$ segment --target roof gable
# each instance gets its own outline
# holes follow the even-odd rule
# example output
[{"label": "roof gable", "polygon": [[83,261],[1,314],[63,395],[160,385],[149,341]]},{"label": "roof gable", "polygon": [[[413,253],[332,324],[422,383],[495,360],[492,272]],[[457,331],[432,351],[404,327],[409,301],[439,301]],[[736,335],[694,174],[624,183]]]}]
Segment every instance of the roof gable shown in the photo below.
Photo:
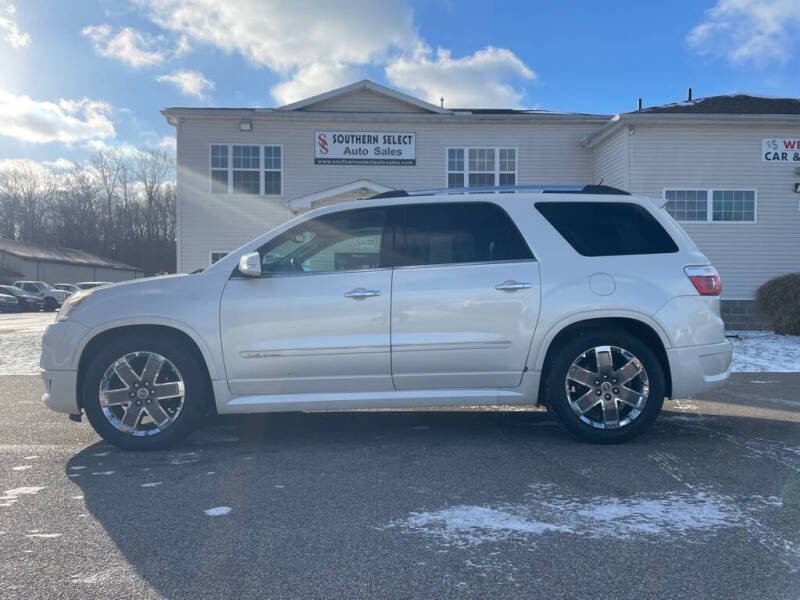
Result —
[{"label": "roof gable", "polygon": [[380,85],[368,80],[363,80],[353,84],[296,102],[282,106],[275,110],[321,112],[331,111],[342,112],[360,112],[419,113],[439,114],[451,112],[434,105],[384,86]]}]

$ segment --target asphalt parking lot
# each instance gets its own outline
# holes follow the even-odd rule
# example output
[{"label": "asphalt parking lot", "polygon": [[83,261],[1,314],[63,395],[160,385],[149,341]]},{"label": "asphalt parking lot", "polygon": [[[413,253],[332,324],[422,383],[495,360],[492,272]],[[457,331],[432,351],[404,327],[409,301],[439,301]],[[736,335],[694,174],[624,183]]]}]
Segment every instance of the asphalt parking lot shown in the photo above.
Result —
[{"label": "asphalt parking lot", "polygon": [[4,598],[626,598],[800,598],[800,374],[737,374],[723,391],[697,399],[669,402],[651,432],[627,445],[600,447],[572,441],[540,411],[488,410],[434,410],[282,414],[212,419],[179,448],[153,453],[126,453],[101,443],[87,423],[75,424],[41,406],[42,383],[34,376],[0,376],[0,596]]}]

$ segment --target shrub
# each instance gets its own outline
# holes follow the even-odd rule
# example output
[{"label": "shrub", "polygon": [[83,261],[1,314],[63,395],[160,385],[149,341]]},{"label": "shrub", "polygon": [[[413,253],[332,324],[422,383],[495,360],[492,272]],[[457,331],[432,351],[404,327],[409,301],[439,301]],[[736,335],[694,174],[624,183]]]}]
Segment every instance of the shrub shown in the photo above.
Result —
[{"label": "shrub", "polygon": [[800,335],[800,273],[792,273],[771,279],[761,286],[756,293],[754,309],[760,315],[766,318],[771,323],[775,333]]}]

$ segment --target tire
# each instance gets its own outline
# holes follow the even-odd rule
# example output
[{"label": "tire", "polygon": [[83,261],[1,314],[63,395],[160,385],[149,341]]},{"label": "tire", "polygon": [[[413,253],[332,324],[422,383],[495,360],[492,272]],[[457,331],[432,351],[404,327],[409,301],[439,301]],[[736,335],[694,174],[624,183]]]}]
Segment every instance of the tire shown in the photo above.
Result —
[{"label": "tire", "polygon": [[[594,443],[616,443],[629,440],[641,434],[651,426],[661,409],[666,391],[665,371],[660,360],[653,349],[636,336],[619,329],[593,329],[576,334],[560,346],[549,360],[544,381],[544,402],[559,424],[576,437]],[[640,367],[644,371],[622,385],[620,381]],[[611,368],[604,368],[610,354],[612,364]],[[589,407],[595,401],[599,402],[584,413],[581,407]],[[627,372],[620,372],[620,368],[627,363]],[[587,385],[578,382],[588,378]],[[617,418],[614,422],[615,405]],[[577,369],[571,371],[574,363]],[[578,379],[568,378],[570,374]]]},{"label": "tire", "polygon": [[58,309],[58,303],[54,298],[50,297],[46,297],[44,301],[44,311],[51,312]]},{"label": "tire", "polygon": [[[89,359],[81,387],[82,406],[93,428],[105,441],[127,450],[155,450],[170,446],[187,436],[207,410],[211,399],[210,384],[203,365],[191,347],[183,340],[167,335],[141,334],[126,334],[105,344]],[[182,381],[182,404],[174,415],[170,412],[179,401],[174,397],[158,401],[156,387],[169,388],[175,395],[180,389],[177,382]],[[151,356],[165,359],[155,380],[145,376],[145,365]],[[126,429],[124,422],[128,409],[139,410],[141,427],[134,425],[134,430]],[[106,393],[112,402],[126,399],[130,406],[113,405],[104,407],[101,403],[101,384],[112,389]],[[171,420],[160,427],[151,413],[157,403]],[[127,400],[126,395],[141,393],[146,386],[146,381],[153,396],[140,401],[138,394],[131,400]],[[118,372],[127,373],[126,379],[138,382],[129,386],[118,376]],[[130,366],[132,373],[118,364],[124,357]],[[139,409],[134,405],[134,401],[141,405]],[[116,362],[119,370],[113,369]]]}]

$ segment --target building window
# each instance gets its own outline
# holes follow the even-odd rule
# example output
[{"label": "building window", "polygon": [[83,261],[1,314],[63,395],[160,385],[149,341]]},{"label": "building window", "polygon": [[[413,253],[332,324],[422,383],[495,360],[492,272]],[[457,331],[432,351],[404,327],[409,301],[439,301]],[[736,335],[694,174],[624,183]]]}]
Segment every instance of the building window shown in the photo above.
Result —
[{"label": "building window", "polygon": [[232,151],[233,173],[233,192],[239,194],[247,194],[258,195],[260,192],[260,146],[232,145]]},{"label": "building window", "polygon": [[282,150],[281,146],[264,146],[264,195],[282,195]]},{"label": "building window", "polygon": [[211,145],[211,193],[216,194],[227,194],[229,190],[228,185],[228,169],[229,165],[228,154],[228,145]]},{"label": "building window", "polygon": [[457,188],[464,187],[464,149],[458,148],[448,149],[448,188]]},{"label": "building window", "polygon": [[263,161],[261,153],[262,145],[243,145],[213,144],[209,147],[211,152],[210,169],[210,190],[212,194],[276,195],[283,195],[282,167],[282,147],[278,145],[263,146]]},{"label": "building window", "polygon": [[708,194],[707,190],[665,190],[666,209],[677,221],[700,221],[704,222],[708,220]]},{"label": "building window", "polygon": [[755,190],[714,190],[713,193],[712,213],[714,221],[729,222],[753,222],[755,219]]},{"label": "building window", "polygon": [[209,255],[210,260],[208,261],[211,266],[226,256],[230,252],[226,251],[211,251]]},{"label": "building window", "polygon": [[730,222],[747,223],[756,221],[756,190],[682,189],[664,189],[665,208],[677,221],[686,222]]},{"label": "building window", "polygon": [[516,185],[516,148],[449,148],[447,152],[447,184],[448,188],[494,186],[499,185]]}]

